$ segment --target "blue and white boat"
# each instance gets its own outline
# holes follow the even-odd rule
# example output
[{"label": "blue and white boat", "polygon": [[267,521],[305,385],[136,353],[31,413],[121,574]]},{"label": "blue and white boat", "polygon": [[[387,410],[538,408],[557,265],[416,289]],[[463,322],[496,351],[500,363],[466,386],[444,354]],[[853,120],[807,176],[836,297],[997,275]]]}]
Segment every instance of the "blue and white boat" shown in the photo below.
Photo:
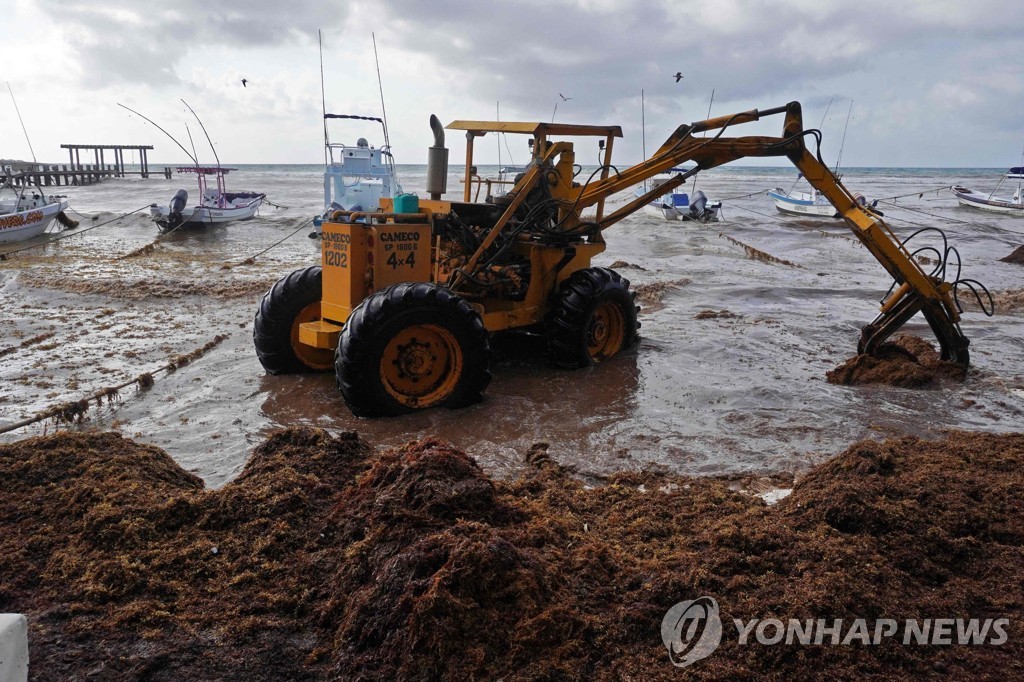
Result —
[{"label": "blue and white boat", "polygon": [[[999,181],[995,188],[991,192],[977,191],[961,185],[955,185],[951,188],[960,205],[995,212],[1024,216],[1024,166],[1010,168]],[[1011,198],[997,195],[1006,179],[1017,180],[1017,187]]]},{"label": "blue and white boat", "polygon": [[834,218],[839,218],[838,212],[826,198],[813,189],[809,192],[789,192],[780,188],[768,191],[768,196],[772,198],[778,211],[788,215],[810,216]]},{"label": "blue and white boat", "polygon": [[[646,213],[668,220],[697,221],[715,221],[720,220],[721,202],[708,200],[704,192],[698,189],[690,193],[686,192],[684,186],[680,186],[655,198],[643,207]],[[636,196],[641,196],[654,189],[675,177],[677,173],[686,172],[686,169],[674,168],[668,173],[654,176],[648,185],[639,185],[635,191]]]},{"label": "blue and white boat", "polygon": [[326,121],[332,119],[350,119],[379,122],[384,127],[384,122],[381,118],[342,114],[325,113],[325,159],[324,184],[324,211],[314,219],[315,233],[310,237],[318,237],[321,233],[321,224],[337,210],[377,212],[382,198],[393,198],[402,192],[397,176],[389,144],[374,148],[365,138],[358,138],[355,145],[331,142],[328,134]]},{"label": "blue and white boat", "polygon": [[[954,185],[951,189],[960,205],[989,211],[1024,216],[1024,198],[1020,185],[1011,198],[1007,198],[995,195],[995,191],[998,191],[998,187],[990,193],[976,191],[960,185]],[[1019,176],[1024,180],[1024,175]]]}]

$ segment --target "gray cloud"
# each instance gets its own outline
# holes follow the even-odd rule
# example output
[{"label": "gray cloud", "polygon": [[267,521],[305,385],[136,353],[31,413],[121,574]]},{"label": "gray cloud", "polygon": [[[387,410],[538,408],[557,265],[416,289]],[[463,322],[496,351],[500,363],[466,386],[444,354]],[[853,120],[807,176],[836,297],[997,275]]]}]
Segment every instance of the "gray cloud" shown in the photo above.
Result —
[{"label": "gray cloud", "polygon": [[[556,89],[572,90],[577,110],[599,112],[613,98],[627,94],[632,98],[645,84],[652,99],[693,93],[704,99],[713,86],[722,98],[736,100],[761,98],[788,90],[814,91],[822,81],[853,77],[878,68],[897,69],[906,56],[926,55],[926,70],[915,77],[937,79],[944,68],[964,63],[963,44],[1003,46],[1007,54],[1020,43],[1024,5],[986,0],[970,4],[948,2],[897,3],[869,0],[851,12],[847,2],[699,2],[493,3],[429,2],[394,0],[386,3],[395,42],[432,56],[481,99],[516,98],[525,108],[549,104]],[[670,78],[679,69],[687,76],[678,87]]]},{"label": "gray cloud", "polygon": [[[839,0],[542,0],[499,2],[452,0],[254,1],[177,0],[171,9],[152,9],[138,0],[36,0],[55,17],[82,70],[83,86],[97,88],[121,83],[184,86],[227,114],[239,104],[180,71],[183,56],[196,45],[271,51],[276,47],[304,43],[314,48],[317,27],[365,46],[368,30],[375,30],[385,63],[391,51],[425,58],[416,64],[418,74],[426,64],[436,68],[446,113],[491,110],[499,99],[504,115],[548,119],[557,100],[560,121],[621,124],[631,136],[622,149],[636,155],[640,88],[646,92],[648,132],[666,132],[680,122],[704,116],[710,91],[715,88],[715,115],[750,107],[775,106],[795,98],[804,102],[808,125],[817,125],[830,98],[856,99],[850,137],[859,141],[850,161],[876,162],[891,157],[901,163],[925,158],[978,159],[983,153],[992,159],[1022,135],[1019,113],[1024,107],[1024,62],[1006,57],[1017,52],[1024,34],[1024,3],[999,0],[862,0],[855,8]],[[317,85],[299,90],[295,75],[283,73],[272,98],[235,116],[276,118],[283,125],[298,112],[316,114]],[[846,104],[833,106],[830,133],[841,131]],[[387,94],[409,110],[419,106],[391,87]],[[681,70],[687,78],[677,85],[671,76]],[[560,92],[574,99],[564,103],[556,98]]]},{"label": "gray cloud", "polygon": [[40,7],[60,18],[60,25],[71,46],[77,51],[86,87],[101,88],[118,82],[145,83],[156,86],[177,83],[179,79],[173,67],[195,46],[251,48],[268,48],[296,41],[315,40],[317,29],[341,25],[349,12],[345,3],[314,0],[249,0],[245,2],[233,2],[229,0],[175,0],[172,9],[162,3],[148,3],[137,0],[105,0],[101,2],[70,0],[39,0]]}]

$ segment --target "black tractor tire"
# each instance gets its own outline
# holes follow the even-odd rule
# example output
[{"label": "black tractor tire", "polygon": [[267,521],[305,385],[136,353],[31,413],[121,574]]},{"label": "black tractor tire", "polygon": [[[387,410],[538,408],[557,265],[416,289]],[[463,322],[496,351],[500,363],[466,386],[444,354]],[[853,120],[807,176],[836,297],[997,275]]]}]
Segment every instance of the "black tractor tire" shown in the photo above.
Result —
[{"label": "black tractor tire", "polygon": [[561,284],[555,304],[546,319],[546,328],[549,356],[555,365],[567,368],[586,367],[602,361],[633,345],[639,339],[637,315],[639,309],[634,302],[635,294],[629,290],[629,282],[612,269],[592,267],[575,272]]},{"label": "black tractor tire", "polygon": [[487,331],[478,312],[443,285],[420,282],[395,284],[366,298],[351,314],[341,334],[335,357],[335,370],[338,387],[351,411],[358,417],[394,416],[434,407],[459,408],[478,402],[491,379],[490,364],[492,354]]},{"label": "black tractor tire", "polygon": [[333,350],[316,349],[298,343],[298,324],[319,318],[322,293],[321,266],[313,266],[293,272],[275,283],[262,299],[254,319],[253,338],[257,356],[264,369],[271,375],[329,371],[333,366]]}]

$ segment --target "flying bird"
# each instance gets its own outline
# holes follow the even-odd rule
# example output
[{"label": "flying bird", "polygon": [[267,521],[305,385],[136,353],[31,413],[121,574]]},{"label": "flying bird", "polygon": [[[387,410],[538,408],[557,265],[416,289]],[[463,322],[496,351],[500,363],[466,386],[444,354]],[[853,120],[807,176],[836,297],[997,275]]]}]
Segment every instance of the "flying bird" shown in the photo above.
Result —
[{"label": "flying bird", "polygon": [[574,98],[570,97],[567,97],[560,93],[558,93],[562,100],[563,101],[568,101]]},{"label": "flying bird", "polygon": [[675,78],[675,82],[678,83],[681,79],[685,78],[684,77],[681,72],[677,72],[674,77]]},{"label": "flying bird", "polygon": [[240,80],[242,81],[241,82],[243,86],[243,87],[247,87],[247,85],[248,79],[244,78]]}]

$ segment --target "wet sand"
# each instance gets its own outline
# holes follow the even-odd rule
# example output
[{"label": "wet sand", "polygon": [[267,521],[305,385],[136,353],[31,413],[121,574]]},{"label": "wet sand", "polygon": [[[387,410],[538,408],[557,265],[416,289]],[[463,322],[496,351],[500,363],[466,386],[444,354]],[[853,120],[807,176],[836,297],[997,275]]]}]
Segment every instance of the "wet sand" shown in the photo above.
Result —
[{"label": "wet sand", "polygon": [[[232,176],[234,188],[261,188],[289,209],[264,208],[259,219],[221,229],[175,234],[146,253],[158,233],[143,213],[0,263],[0,424],[15,422],[51,407],[117,385],[226,334],[226,341],[198,362],[142,390],[124,389],[117,400],[92,409],[75,429],[112,429],[164,449],[211,485],[222,485],[242,470],[249,450],[274,428],[300,425],[357,431],[381,447],[439,434],[477,457],[486,471],[500,477],[520,471],[518,454],[537,442],[551,442],[551,458],[595,479],[615,471],[660,469],[681,474],[740,474],[798,470],[859,438],[875,435],[931,435],[948,426],[1002,432],[1019,430],[1024,412],[1024,316],[1020,302],[1020,264],[999,262],[1024,240],[1020,221],[959,208],[948,193],[886,210],[899,234],[907,235],[924,222],[945,228],[964,256],[965,275],[983,280],[996,292],[997,316],[988,318],[969,305],[962,324],[971,342],[973,366],[964,381],[935,392],[885,386],[833,386],[825,375],[853,355],[860,326],[871,320],[889,283],[877,262],[836,222],[784,218],[763,195],[725,203],[725,221],[711,225],[672,223],[638,213],[607,231],[608,249],[597,264],[615,264],[638,291],[642,340],[636,349],[590,370],[569,372],[551,369],[537,339],[495,339],[499,357],[486,402],[463,411],[434,411],[390,420],[356,420],[343,405],[330,375],[267,377],[255,359],[251,340],[252,320],[260,295],[278,278],[318,260],[317,244],[300,233],[250,264],[240,264],[304,224],[315,209],[320,178],[314,166],[307,170],[245,169]],[[72,207],[100,217],[82,221],[82,229],[153,201],[166,201],[183,180],[118,181],[67,190]],[[950,184],[945,176],[850,171],[845,181],[870,196],[894,195],[921,186]],[[742,169],[709,173],[700,188],[722,198],[792,178],[788,172]],[[0,436],[1,443],[52,431],[56,425],[46,423]],[[406,188],[416,191],[423,169],[403,169]],[[925,322],[916,318],[904,331],[929,339]]]}]

